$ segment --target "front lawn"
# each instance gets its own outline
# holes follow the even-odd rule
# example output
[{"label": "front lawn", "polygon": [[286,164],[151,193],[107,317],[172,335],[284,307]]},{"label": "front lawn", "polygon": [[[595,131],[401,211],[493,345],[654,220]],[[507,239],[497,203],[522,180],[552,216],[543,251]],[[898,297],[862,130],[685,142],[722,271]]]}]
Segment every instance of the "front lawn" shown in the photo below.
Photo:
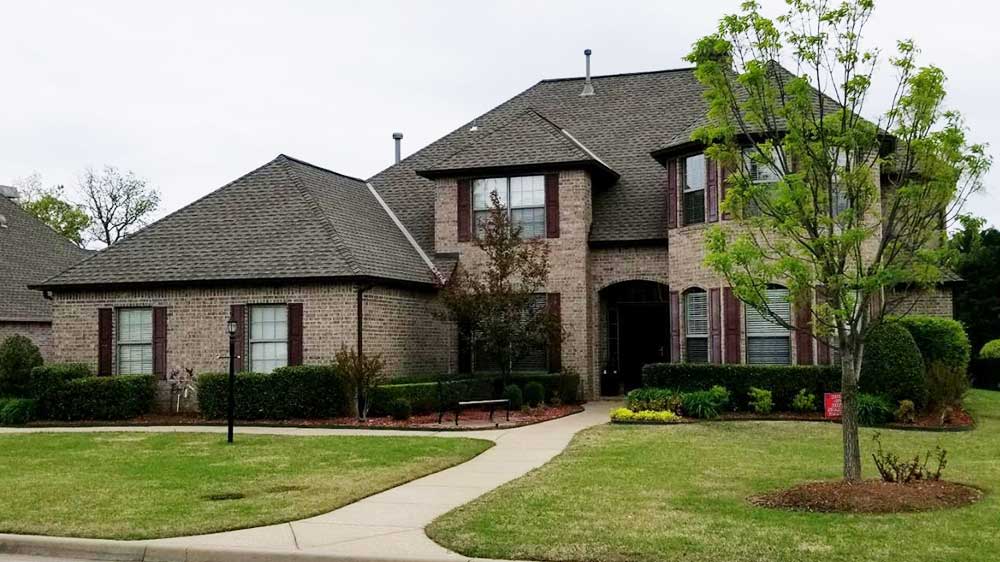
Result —
[{"label": "front lawn", "polygon": [[[972,391],[966,403],[980,422],[977,430],[957,434],[883,430],[883,443],[902,454],[913,454],[941,444],[950,454],[944,478],[972,484],[986,491],[985,498],[970,507],[918,514],[870,515],[822,514],[776,511],[753,506],[745,499],[750,495],[807,481],[840,477],[840,425],[802,422],[720,422],[663,426],[604,425],[580,433],[563,455],[540,469],[440,518],[427,531],[440,544],[472,557],[531,560],[614,561],[878,561],[921,560],[976,561],[995,559],[1000,549],[1000,501],[995,492],[1000,479],[1000,392]],[[866,477],[877,477],[870,458],[872,429],[863,429],[862,438]]]},{"label": "front lawn", "polygon": [[285,522],[324,513],[377,492],[464,461],[492,446],[488,441],[459,438],[398,437],[302,437],[238,435],[235,445],[227,445],[223,434],[77,433],[0,435],[0,532],[123,539],[155,538],[215,532]]}]

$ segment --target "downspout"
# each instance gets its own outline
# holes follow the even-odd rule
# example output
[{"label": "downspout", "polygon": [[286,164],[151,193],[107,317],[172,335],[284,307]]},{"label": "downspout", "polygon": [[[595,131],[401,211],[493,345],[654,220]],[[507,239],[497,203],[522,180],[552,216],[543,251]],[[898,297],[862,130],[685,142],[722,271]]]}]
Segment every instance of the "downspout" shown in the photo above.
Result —
[{"label": "downspout", "polygon": [[356,347],[359,360],[363,355],[363,312],[364,308],[363,303],[363,294],[374,287],[370,284],[368,285],[359,285],[356,290],[357,302],[357,324]]}]

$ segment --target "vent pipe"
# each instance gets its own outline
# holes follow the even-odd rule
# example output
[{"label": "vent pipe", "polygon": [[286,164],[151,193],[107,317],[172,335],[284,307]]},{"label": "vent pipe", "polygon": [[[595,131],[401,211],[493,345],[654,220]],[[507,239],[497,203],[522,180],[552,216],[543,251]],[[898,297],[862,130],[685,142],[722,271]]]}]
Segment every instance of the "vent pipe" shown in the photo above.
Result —
[{"label": "vent pipe", "polygon": [[591,78],[590,57],[592,52],[591,49],[585,49],[584,53],[586,60],[586,77],[584,86],[580,96],[589,96],[594,95],[594,89],[592,85]]},{"label": "vent pipe", "polygon": [[399,164],[401,160],[401,141],[403,138],[403,133],[399,132],[394,132],[392,135],[395,145],[395,163]]}]

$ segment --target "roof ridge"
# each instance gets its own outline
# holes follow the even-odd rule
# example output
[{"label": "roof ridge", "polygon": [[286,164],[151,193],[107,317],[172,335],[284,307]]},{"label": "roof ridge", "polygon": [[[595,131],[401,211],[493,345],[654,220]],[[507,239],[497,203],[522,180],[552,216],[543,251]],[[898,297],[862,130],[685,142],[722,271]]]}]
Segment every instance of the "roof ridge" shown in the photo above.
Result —
[{"label": "roof ridge", "polygon": [[310,190],[306,187],[289,165],[289,161],[298,161],[281,154],[278,158],[279,162],[288,178],[298,189],[303,198],[313,209],[318,215],[330,235],[331,241],[338,250],[342,251],[345,261],[355,275],[361,275],[361,268],[355,255],[344,241],[339,232]]},{"label": "roof ridge", "polygon": [[[679,67],[679,68],[632,72],[608,74],[591,76],[591,80],[599,79],[623,77],[630,76],[659,74],[666,73],[689,71],[695,70],[695,67]],[[566,81],[586,80],[586,76],[580,76],[578,77],[569,77],[545,79],[541,80],[540,83],[546,83]]]},{"label": "roof ridge", "polygon": [[426,253],[399,219],[374,188],[371,183],[367,182],[365,184],[370,194],[392,221],[429,269],[436,282],[443,283],[445,279]]},{"label": "roof ridge", "polygon": [[348,179],[356,181],[360,183],[365,183],[364,179],[359,178],[338,172],[306,161],[295,157],[290,156],[284,153],[279,153],[278,158],[282,157],[297,163],[314,168],[318,170],[336,175]]}]

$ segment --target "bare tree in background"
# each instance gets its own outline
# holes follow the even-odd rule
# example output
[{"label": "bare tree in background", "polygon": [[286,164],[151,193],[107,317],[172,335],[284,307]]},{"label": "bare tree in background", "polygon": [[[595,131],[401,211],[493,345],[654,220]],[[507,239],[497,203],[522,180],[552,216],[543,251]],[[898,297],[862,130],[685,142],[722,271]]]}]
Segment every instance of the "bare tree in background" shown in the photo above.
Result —
[{"label": "bare tree in background", "polygon": [[131,171],[123,173],[114,166],[105,166],[100,173],[91,168],[85,170],[79,181],[79,190],[83,205],[92,221],[87,231],[91,238],[110,246],[146,224],[150,216],[158,207],[160,200],[159,190],[149,186],[146,180],[138,177]]}]

